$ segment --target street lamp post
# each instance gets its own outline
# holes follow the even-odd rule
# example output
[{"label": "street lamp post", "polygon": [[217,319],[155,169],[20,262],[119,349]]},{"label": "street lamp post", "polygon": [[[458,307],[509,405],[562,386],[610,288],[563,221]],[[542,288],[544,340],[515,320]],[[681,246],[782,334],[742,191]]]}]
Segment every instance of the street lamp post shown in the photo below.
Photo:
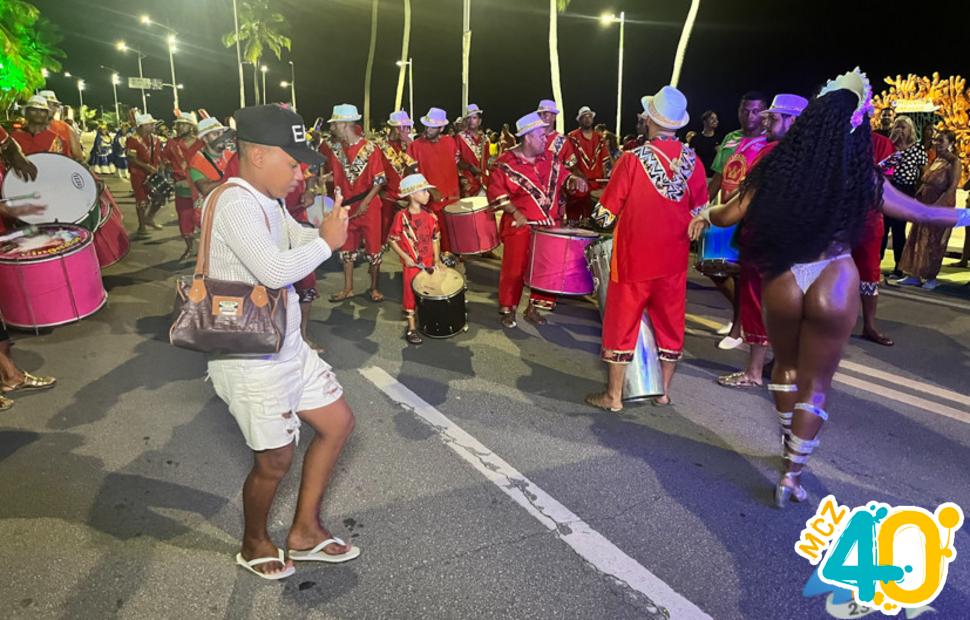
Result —
[{"label": "street lamp post", "polygon": [[239,38],[238,13],[237,6],[237,1],[233,0],[233,9],[234,27],[236,39],[235,43],[239,76],[240,100],[240,108],[245,108],[246,106],[245,102],[244,81],[243,64],[241,54],[241,46]]},{"label": "street lamp post", "polygon": [[[130,47],[123,41],[118,41],[115,48],[122,52],[131,51],[137,55],[138,63],[139,78],[144,80],[142,61],[146,56],[145,54],[138,50]],[[146,92],[144,88],[140,88],[142,101],[142,113],[148,113]]]},{"label": "street lamp post", "polygon": [[289,62],[291,69],[291,78],[290,82],[291,96],[291,105],[295,113],[297,110],[296,94],[295,85],[295,68],[294,64],[291,59]]},{"label": "street lamp post", "polygon": [[262,65],[260,68],[262,75],[262,99],[264,104],[268,103],[267,102],[266,79],[268,68],[266,65]]},{"label": "street lamp post", "polygon": [[103,69],[112,71],[111,80],[114,102],[114,107],[117,121],[120,125],[121,120],[120,115],[120,108],[117,93],[117,86],[120,82],[119,72],[115,69],[104,65],[99,65]]},{"label": "street lamp post", "polygon": [[84,111],[83,92],[85,88],[85,83],[83,79],[77,79],[77,86],[79,97],[79,113],[81,117],[81,125],[83,130],[87,131],[86,122]]},{"label": "street lamp post", "polygon": [[409,106],[409,115],[413,120],[414,116],[414,102],[413,95],[414,91],[413,86],[413,58],[410,58],[406,61],[397,61],[397,66],[407,65],[408,69]]},{"label": "street lamp post", "polygon": [[[168,36],[166,40],[169,54],[171,77],[171,84],[177,84],[175,75],[174,54],[176,51],[176,45],[178,33],[170,27],[154,21],[147,15],[140,16],[140,22],[147,26],[155,25],[167,32]],[[180,110],[178,92],[178,88],[173,86],[173,103],[176,111]]]},{"label": "street lamp post", "polygon": [[[169,57],[170,61],[171,79],[173,85],[177,84],[175,72],[174,57],[176,38],[174,33],[167,38]],[[178,91],[179,89],[173,86],[173,93],[174,107],[176,112],[180,111]]]},{"label": "street lamp post", "polygon": [[621,111],[623,80],[623,60],[625,25],[625,12],[621,11],[619,15],[607,14],[602,15],[600,19],[603,25],[609,25],[613,23],[619,23],[619,43],[618,47],[617,84],[616,134],[618,139],[622,139],[621,126]]}]

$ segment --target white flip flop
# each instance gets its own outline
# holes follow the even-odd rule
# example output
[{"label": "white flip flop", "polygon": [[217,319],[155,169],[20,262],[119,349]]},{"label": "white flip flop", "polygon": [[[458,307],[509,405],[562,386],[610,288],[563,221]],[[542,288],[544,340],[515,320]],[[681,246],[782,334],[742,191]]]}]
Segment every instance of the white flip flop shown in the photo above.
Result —
[{"label": "white flip flop", "polygon": [[279,562],[286,567],[285,555],[282,549],[278,549],[278,557],[266,557],[249,560],[245,560],[240,553],[236,553],[236,563],[250,572],[261,578],[269,580],[279,580],[289,577],[295,573],[295,567],[291,566],[282,571],[273,573],[263,573],[254,569],[255,566],[272,562]]},{"label": "white flip flop", "polygon": [[329,563],[342,563],[355,559],[361,555],[361,549],[355,546],[351,546],[349,550],[341,554],[328,554],[322,550],[330,544],[335,544],[346,547],[346,543],[340,538],[333,537],[323,541],[311,549],[302,551],[290,549],[288,552],[291,559],[295,561],[313,561]]}]

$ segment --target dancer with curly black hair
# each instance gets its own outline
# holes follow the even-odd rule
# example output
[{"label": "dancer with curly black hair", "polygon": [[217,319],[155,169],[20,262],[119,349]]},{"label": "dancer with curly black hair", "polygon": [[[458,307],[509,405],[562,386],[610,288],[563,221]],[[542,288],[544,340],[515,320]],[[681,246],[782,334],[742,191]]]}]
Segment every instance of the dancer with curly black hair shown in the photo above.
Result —
[{"label": "dancer with curly black hair", "polygon": [[775,490],[775,505],[783,508],[789,500],[802,501],[808,496],[798,480],[804,466],[819,443],[817,436],[828,415],[824,408],[831,381],[859,313],[859,275],[850,251],[859,242],[869,213],[876,209],[891,217],[940,226],[966,226],[970,221],[967,211],[927,207],[892,187],[873,164],[873,150],[868,117],[872,112],[871,88],[864,74],[856,70],[829,82],[777,147],[749,174],[737,196],[725,205],[707,210],[693,220],[688,233],[696,240],[706,225],[729,226],[744,220],[745,233],[741,240],[742,260],[752,261],[764,275],[763,299],[767,329],[776,360],[769,389],[773,392],[783,437],[785,468]]}]

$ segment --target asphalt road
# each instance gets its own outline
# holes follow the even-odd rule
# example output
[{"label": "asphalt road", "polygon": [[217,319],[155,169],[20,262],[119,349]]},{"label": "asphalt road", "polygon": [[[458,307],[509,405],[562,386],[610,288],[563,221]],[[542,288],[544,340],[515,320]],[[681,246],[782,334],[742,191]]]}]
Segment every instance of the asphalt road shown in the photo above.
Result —
[{"label": "asphalt road", "polygon": [[[326,524],[364,549],[361,559],[341,566],[302,566],[284,583],[261,582],[232,563],[242,528],[240,492],[251,458],[231,417],[206,381],[203,356],[169,346],[167,339],[175,276],[187,269],[170,205],[164,230],[134,244],[128,259],[104,271],[110,304],[87,320],[38,335],[18,334],[14,357],[22,367],[59,377],[56,390],[18,397],[16,407],[0,416],[0,561],[8,569],[0,584],[0,607],[7,618],[641,618],[670,617],[757,618],[826,618],[825,598],[801,595],[812,569],[792,548],[819,499],[829,493],[851,507],[872,500],[934,508],[945,500],[970,508],[970,399],[966,396],[970,361],[970,306],[963,291],[945,286],[932,293],[892,290],[881,299],[881,324],[898,342],[892,349],[852,339],[828,406],[832,418],[804,481],[813,501],[778,511],[769,504],[780,461],[775,416],[766,391],[727,391],[713,379],[743,363],[744,353],[717,351],[710,325],[726,319],[726,305],[703,279],[690,277],[687,356],[675,381],[673,408],[635,407],[615,416],[587,408],[581,398],[601,385],[606,373],[598,360],[599,322],[597,308],[584,299],[562,303],[545,328],[499,329],[495,307],[498,261],[469,260],[469,332],[409,349],[402,339],[399,268],[388,261],[384,304],[360,297],[336,306],[322,299],[313,305],[312,334],[329,348],[324,358],[335,367],[359,422],[324,503]],[[944,591],[932,605],[938,618],[965,618],[970,601],[970,538],[965,529],[956,535],[957,556]],[[282,545],[295,500],[299,461],[282,486],[272,516],[272,535]],[[337,265],[330,261],[318,270],[323,295],[339,287]],[[124,184],[112,182],[132,229],[135,216]],[[366,274],[362,266],[356,275],[362,293]]]}]

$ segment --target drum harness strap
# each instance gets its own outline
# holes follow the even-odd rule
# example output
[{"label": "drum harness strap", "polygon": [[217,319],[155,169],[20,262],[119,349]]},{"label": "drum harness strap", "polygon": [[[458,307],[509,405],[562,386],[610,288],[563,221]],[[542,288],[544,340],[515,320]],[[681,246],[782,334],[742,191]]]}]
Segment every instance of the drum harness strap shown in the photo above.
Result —
[{"label": "drum harness strap", "polygon": [[[542,221],[529,223],[548,226],[554,223],[548,212],[552,206],[561,172],[560,166],[554,164],[549,178],[548,187],[544,190],[538,186],[524,174],[514,169],[505,162],[496,164],[506,173],[510,180],[518,186],[532,198],[545,217]],[[543,206],[548,203],[548,207]]]}]

